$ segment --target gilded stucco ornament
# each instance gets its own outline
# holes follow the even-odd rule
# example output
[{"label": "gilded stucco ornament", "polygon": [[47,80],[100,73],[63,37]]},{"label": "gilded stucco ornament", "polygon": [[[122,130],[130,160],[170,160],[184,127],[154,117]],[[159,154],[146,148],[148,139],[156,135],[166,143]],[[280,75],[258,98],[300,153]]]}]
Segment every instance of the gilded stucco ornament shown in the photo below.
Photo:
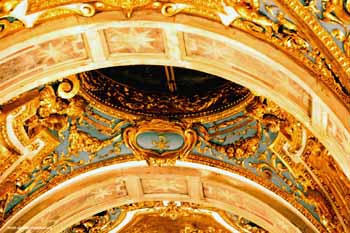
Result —
[{"label": "gilded stucco ornament", "polygon": [[[300,181],[304,184],[305,191],[304,193],[300,192],[299,194],[315,205],[320,215],[320,219],[330,232],[336,232],[343,231],[338,219],[343,219],[345,225],[348,224],[346,215],[348,214],[348,208],[345,199],[335,199],[341,192],[341,196],[345,198],[349,196],[348,188],[343,188],[349,185],[344,183],[345,177],[341,172],[333,160],[332,163],[326,162],[330,159],[326,150],[315,138],[310,137],[310,133],[305,130],[301,125],[292,118],[288,117],[290,121],[294,122],[294,128],[289,135],[282,131],[278,135],[275,141],[270,147],[272,150],[284,164],[289,171]],[[338,208],[336,208],[336,212],[332,211],[332,203],[338,203]],[[329,176],[331,169],[334,174],[333,181],[330,180]],[[328,187],[327,191],[323,192],[316,186],[323,187]],[[315,175],[318,177],[315,181],[310,177]],[[335,218],[336,213],[343,216],[340,218]],[[335,175],[335,171],[339,172],[343,176]],[[326,185],[325,181],[329,181]],[[317,180],[322,183],[317,183]],[[321,176],[326,176],[326,178]]]},{"label": "gilded stucco ornament", "polygon": [[[322,220],[333,230],[341,232],[342,230],[335,219],[334,220],[335,215],[326,211],[329,210],[329,205],[333,205],[333,207],[336,211],[337,215],[341,217],[342,224],[349,227],[350,221],[349,217],[350,211],[349,201],[350,199],[350,185],[347,178],[334,160],[316,138],[310,136],[307,142],[307,146],[303,155],[303,159],[311,171],[316,175],[324,190],[323,194],[317,193],[314,197],[314,201],[318,203],[320,210],[325,213]],[[325,201],[325,194],[330,202]]]},{"label": "gilded stucco ornament", "polygon": [[[311,137],[305,128],[285,111],[272,102],[262,97],[247,98],[243,102],[224,110],[201,116],[186,117],[182,119],[164,116],[160,119],[153,119],[141,114],[136,117],[130,117],[131,113],[113,112],[109,111],[110,107],[86,95],[86,90],[81,89],[89,87],[96,89],[96,85],[81,85],[78,79],[73,76],[55,83],[44,86],[19,97],[1,108],[1,161],[0,208],[2,222],[39,195],[74,175],[83,173],[92,169],[119,161],[146,160],[149,165],[162,166],[174,165],[177,160],[185,160],[197,158],[191,162],[203,163],[206,161],[209,165],[222,168],[241,174],[271,190],[287,200],[309,219],[317,228],[331,232],[343,231],[342,225],[347,226],[348,216],[349,186],[345,176],[332,177],[341,174],[334,161],[329,160],[327,152],[319,142]],[[163,215],[172,216],[175,214],[166,211]],[[321,161],[328,161],[326,166],[320,166]],[[40,142],[38,148],[34,142]]]},{"label": "gilded stucco ornament", "polygon": [[349,5],[349,1],[327,0],[304,1],[294,0],[281,0],[277,3],[292,16],[295,20],[299,21],[299,27],[309,32],[309,40],[313,47],[319,49],[315,50],[314,62],[316,66],[318,65],[322,75],[318,75],[324,83],[328,86],[341,98],[348,107],[350,103],[349,92],[350,87],[349,84],[350,64],[348,54],[348,39]]},{"label": "gilded stucco ornament", "polygon": [[[320,190],[318,185],[316,181],[312,178],[310,173],[307,167],[305,167],[305,163],[302,158],[306,152],[308,144],[307,138],[308,132],[303,128],[298,125],[300,129],[295,129],[301,134],[288,139],[283,133],[279,133],[274,143],[270,146],[271,150],[275,153],[280,160],[283,161],[284,168],[280,169],[281,173],[285,168],[292,173],[296,179],[304,185],[304,192],[298,192],[298,194],[311,203],[316,207],[317,211],[320,215],[321,221],[329,230],[329,231],[333,232],[338,221],[338,219],[332,219],[331,224],[329,220],[335,214],[331,207],[330,202]],[[293,149],[291,150],[293,142],[297,141],[300,146],[297,150]]]},{"label": "gilded stucco ornament", "polygon": [[[321,170],[325,170],[327,166],[321,165],[320,158],[328,153],[320,143],[309,137],[310,133],[298,122],[292,117],[277,106],[263,99],[260,99],[253,104],[253,109],[258,109],[258,112],[254,111],[254,116],[266,122],[276,124],[273,128],[277,127],[278,135],[275,140],[270,146],[271,149],[277,157],[282,163],[275,162],[275,169],[281,172],[288,170],[297,180],[303,184],[304,188],[304,192],[297,191],[296,193],[315,205],[317,211],[320,215],[320,219],[323,224],[331,232],[341,231],[342,227],[339,223],[339,219],[343,219],[346,221],[347,217],[341,212],[347,210],[344,200],[337,200],[336,202],[341,205],[340,212],[344,216],[335,219],[335,213],[332,209],[331,204],[335,198],[327,197],[318,187],[324,187],[324,183],[319,183],[311,177],[315,175],[314,170],[310,171],[309,166],[316,167]],[[327,193],[331,195],[335,192],[338,193],[343,186],[333,187],[332,191],[327,190]],[[343,187],[342,196],[347,197],[349,195]],[[316,171],[317,177],[319,177],[321,171]],[[333,161],[334,166],[332,170],[334,171],[336,166],[335,162]],[[248,106],[249,112],[252,112],[252,108]],[[329,171],[322,174],[329,174]],[[343,176],[340,180],[344,180]],[[326,186],[329,187],[330,183]],[[344,182],[342,185],[346,185]]]},{"label": "gilded stucco ornament", "polygon": [[[209,145],[211,149],[216,150],[217,152],[225,154],[229,158],[243,159],[252,156],[257,150],[261,135],[261,131],[260,127],[257,127],[257,131],[255,135],[251,137],[245,138],[241,138],[233,143],[225,144],[220,143],[214,141],[212,137],[206,128],[201,125],[198,125],[198,130],[200,133],[200,138],[204,141]],[[228,122],[223,122],[225,123],[215,126],[219,128],[224,128],[237,122],[243,119],[237,117],[236,119]],[[201,150],[199,146],[198,148],[200,150]],[[200,144],[196,145],[200,146]]]},{"label": "gilded stucco ornament", "polygon": [[[138,122],[135,126],[129,127],[124,131],[123,136],[127,146],[133,150],[136,156],[140,159],[145,159],[149,165],[165,166],[174,164],[178,160],[184,159],[186,156],[192,149],[197,141],[197,133],[190,127],[192,126],[181,122],[172,122],[159,119],[153,119],[150,121],[144,121]],[[151,145],[146,141],[148,134],[150,138],[155,138],[151,141]]]},{"label": "gilded stucco ornament", "polygon": [[[0,194],[0,223],[4,216],[10,200],[16,195],[26,195],[32,192],[38,182],[45,182],[51,180],[51,175],[50,171],[55,166],[63,166],[59,169],[64,170],[63,156],[59,161],[57,154],[52,154],[51,158],[47,157],[58,145],[63,131],[68,128],[68,117],[76,118],[82,114],[82,108],[81,99],[72,100],[69,104],[57,97],[55,92],[51,86],[46,86],[40,91],[33,91],[23,96],[19,99],[3,107],[1,114],[2,123],[0,128],[1,134],[1,144],[2,152],[0,155],[4,164],[1,169],[1,178],[2,186]],[[65,80],[63,84],[67,81],[71,82],[71,88],[58,88],[59,95],[69,95],[70,91],[75,89],[73,85],[75,81],[73,80]],[[59,135],[52,135],[51,130],[57,131]],[[50,165],[47,163],[51,160]],[[33,174],[33,170],[36,170]]]},{"label": "gilded stucco ornament", "polygon": [[330,32],[334,39],[340,41],[342,44],[341,49],[343,49],[347,57],[350,57],[349,44],[349,35],[350,13],[350,2],[347,0],[324,0],[322,1],[306,1],[305,4],[314,14],[320,21],[324,23],[323,26],[326,30]]},{"label": "gilded stucco ornament", "polygon": [[246,113],[252,120],[255,119],[257,124],[252,127],[257,130],[251,137],[241,138],[237,141],[231,144],[222,145],[212,142],[210,138],[216,134],[211,134],[207,131],[214,130],[220,130],[232,126],[245,120],[247,116],[242,116],[231,120],[222,122],[214,127],[207,129],[201,125],[197,126],[201,136],[201,138],[218,151],[226,154],[230,158],[235,157],[239,159],[249,157],[257,151],[262,135],[262,127],[264,126],[274,132],[279,132],[284,138],[290,142],[288,150],[290,151],[299,150],[301,146],[301,124],[291,117],[285,111],[281,110],[278,106],[264,98],[260,97],[256,97],[251,101],[249,102],[245,108]]}]

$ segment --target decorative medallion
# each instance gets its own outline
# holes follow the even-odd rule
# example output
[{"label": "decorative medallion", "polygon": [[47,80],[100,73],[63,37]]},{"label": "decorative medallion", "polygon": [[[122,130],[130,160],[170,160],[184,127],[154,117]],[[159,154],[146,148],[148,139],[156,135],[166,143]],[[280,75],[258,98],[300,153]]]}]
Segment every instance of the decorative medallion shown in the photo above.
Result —
[{"label": "decorative medallion", "polygon": [[179,122],[173,122],[156,119],[149,121],[141,121],[133,127],[130,127],[125,130],[123,136],[125,139],[126,145],[134,151],[136,156],[147,161],[151,165],[169,165],[174,164],[177,159],[183,159],[193,148],[197,141],[197,133],[186,124]]}]

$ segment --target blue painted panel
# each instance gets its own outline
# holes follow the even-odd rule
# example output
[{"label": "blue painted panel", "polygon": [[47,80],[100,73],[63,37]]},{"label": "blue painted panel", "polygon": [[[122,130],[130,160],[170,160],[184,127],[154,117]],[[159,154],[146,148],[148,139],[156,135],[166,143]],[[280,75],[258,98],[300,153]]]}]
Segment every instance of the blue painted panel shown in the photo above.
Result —
[{"label": "blue painted panel", "polygon": [[181,134],[171,132],[161,133],[154,131],[148,131],[138,135],[136,139],[137,145],[144,149],[146,149],[153,150],[158,152],[171,151],[177,150],[181,148],[184,144],[184,140]]}]

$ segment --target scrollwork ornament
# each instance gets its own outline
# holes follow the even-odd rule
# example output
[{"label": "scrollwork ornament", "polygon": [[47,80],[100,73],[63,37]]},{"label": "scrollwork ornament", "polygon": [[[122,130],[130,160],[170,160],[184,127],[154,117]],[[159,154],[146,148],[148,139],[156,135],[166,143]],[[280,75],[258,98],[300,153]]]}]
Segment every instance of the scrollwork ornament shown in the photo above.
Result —
[{"label": "scrollwork ornament", "polygon": [[314,137],[308,137],[307,146],[303,155],[303,159],[311,170],[313,174],[315,174],[323,189],[323,194],[313,190],[310,191],[308,197],[313,200],[318,209],[321,214],[321,220],[330,232],[343,232],[343,227],[348,227],[350,222],[349,218],[350,208],[348,204],[350,197],[350,184],[345,176],[339,168],[337,164],[329,154],[323,145]]},{"label": "scrollwork ornament", "polygon": [[[69,123],[68,118],[75,119],[81,116],[83,112],[83,101],[74,95],[79,91],[79,86],[68,90],[64,83],[58,91],[65,99],[58,97],[52,86],[48,85],[39,91],[35,90],[23,95],[15,101],[3,107],[6,110],[1,112],[0,118],[2,121],[0,129],[1,133],[0,135],[1,150],[6,154],[1,154],[2,162],[6,162],[0,171],[0,190],[5,191],[0,193],[0,208],[1,216],[4,217],[11,209],[7,208],[9,204],[15,196],[24,196],[28,195],[36,189],[39,184],[49,182],[53,176],[52,170],[56,170],[57,174],[64,173],[71,164],[69,160],[62,155],[60,156],[53,152],[60,142],[58,137],[62,137],[62,132],[69,127]],[[59,135],[54,135],[52,131],[57,131]],[[70,91],[76,92],[73,94],[68,92]]]},{"label": "scrollwork ornament", "polygon": [[74,97],[79,92],[80,86],[80,82],[75,75],[71,75],[73,76],[67,77],[59,84],[59,85],[57,89],[58,96],[64,99],[70,99]]},{"label": "scrollwork ornament", "polygon": [[258,126],[258,130],[257,132],[254,136],[246,138],[241,138],[235,142],[230,144],[222,145],[212,141],[211,137],[207,130],[203,126],[199,125],[198,124],[198,129],[201,134],[201,139],[206,142],[206,143],[210,148],[215,150],[220,153],[226,155],[228,158],[233,159],[239,159],[239,160],[247,158],[255,153],[258,148],[258,145],[261,138],[261,130]]},{"label": "scrollwork ornament", "polygon": [[174,3],[166,3],[168,4],[164,4],[161,9],[161,13],[166,16],[170,17],[175,15],[179,13],[190,6],[186,5],[188,4]]}]

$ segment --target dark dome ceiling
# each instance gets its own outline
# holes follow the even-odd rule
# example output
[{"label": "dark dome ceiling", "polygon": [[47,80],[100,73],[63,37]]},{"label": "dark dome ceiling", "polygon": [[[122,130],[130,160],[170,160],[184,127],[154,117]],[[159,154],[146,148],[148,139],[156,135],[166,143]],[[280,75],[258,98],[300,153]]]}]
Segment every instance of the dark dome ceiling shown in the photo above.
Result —
[{"label": "dark dome ceiling", "polygon": [[209,74],[189,69],[175,67],[143,65],[141,66],[128,66],[114,67],[86,72],[79,75],[82,81],[83,90],[86,94],[104,104],[122,111],[140,115],[172,117],[176,117],[202,115],[206,115],[227,109],[238,104],[251,95],[250,91],[246,88],[216,76]]}]

